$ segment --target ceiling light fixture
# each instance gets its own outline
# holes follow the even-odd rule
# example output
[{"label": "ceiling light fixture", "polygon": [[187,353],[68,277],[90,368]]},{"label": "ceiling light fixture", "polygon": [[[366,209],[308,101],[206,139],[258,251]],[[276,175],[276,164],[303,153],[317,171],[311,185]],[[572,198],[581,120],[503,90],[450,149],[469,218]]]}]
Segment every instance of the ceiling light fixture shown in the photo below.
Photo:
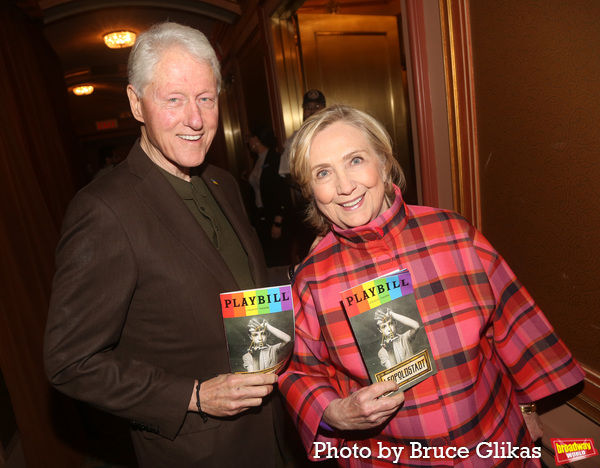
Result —
[{"label": "ceiling light fixture", "polygon": [[73,93],[78,96],[87,95],[93,93],[94,89],[94,87],[90,85],[82,85],[84,86],[80,86],[73,88]]},{"label": "ceiling light fixture", "polygon": [[136,33],[129,31],[117,31],[108,33],[103,36],[105,44],[110,48],[116,49],[121,48],[131,47],[135,43],[136,37]]}]

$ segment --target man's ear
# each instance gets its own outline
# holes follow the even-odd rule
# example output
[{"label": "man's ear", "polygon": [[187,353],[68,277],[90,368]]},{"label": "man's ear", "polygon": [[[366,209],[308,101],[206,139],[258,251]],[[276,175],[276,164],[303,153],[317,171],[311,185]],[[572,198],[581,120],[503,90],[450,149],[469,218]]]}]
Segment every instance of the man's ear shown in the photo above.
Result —
[{"label": "man's ear", "polygon": [[144,119],[143,117],[141,97],[138,96],[134,87],[130,83],[127,87],[127,93],[129,101],[132,114],[137,121],[144,123]]}]

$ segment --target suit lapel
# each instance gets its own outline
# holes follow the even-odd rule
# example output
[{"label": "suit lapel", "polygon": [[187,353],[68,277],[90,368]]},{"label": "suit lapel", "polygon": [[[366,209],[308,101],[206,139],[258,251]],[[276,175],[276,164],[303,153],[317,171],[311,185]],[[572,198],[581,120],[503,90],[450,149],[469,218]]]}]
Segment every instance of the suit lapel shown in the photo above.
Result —
[{"label": "suit lapel", "polygon": [[174,189],[160,171],[138,146],[139,152],[132,152],[127,159],[132,158],[130,166],[133,173],[141,178],[135,190],[155,214],[167,230],[171,232],[207,270],[213,273],[223,285],[225,291],[237,290],[237,282],[222,257],[195,218],[182,201]]}]

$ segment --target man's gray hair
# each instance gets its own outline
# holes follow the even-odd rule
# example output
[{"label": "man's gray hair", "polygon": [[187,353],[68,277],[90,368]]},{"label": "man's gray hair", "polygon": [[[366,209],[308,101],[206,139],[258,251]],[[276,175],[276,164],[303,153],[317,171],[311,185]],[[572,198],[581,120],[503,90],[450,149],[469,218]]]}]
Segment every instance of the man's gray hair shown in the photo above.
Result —
[{"label": "man's gray hair", "polygon": [[196,29],[173,22],[164,22],[154,25],[139,36],[129,56],[128,65],[128,75],[129,81],[138,96],[142,96],[147,85],[152,82],[155,69],[165,52],[173,48],[179,47],[194,57],[200,62],[204,62],[212,68],[217,87],[217,94],[221,88],[221,74],[219,61],[213,48],[205,35]]}]

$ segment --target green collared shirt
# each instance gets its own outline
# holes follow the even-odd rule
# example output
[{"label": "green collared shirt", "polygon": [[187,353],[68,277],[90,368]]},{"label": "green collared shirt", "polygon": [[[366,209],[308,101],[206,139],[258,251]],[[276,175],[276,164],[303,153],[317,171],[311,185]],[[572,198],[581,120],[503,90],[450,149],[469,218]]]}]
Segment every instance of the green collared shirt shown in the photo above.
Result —
[{"label": "green collared shirt", "polygon": [[239,286],[239,290],[253,289],[255,286],[248,263],[248,257],[236,233],[202,178],[197,175],[192,175],[190,183],[159,168],[176,191],[217,249],[233,274]]}]

